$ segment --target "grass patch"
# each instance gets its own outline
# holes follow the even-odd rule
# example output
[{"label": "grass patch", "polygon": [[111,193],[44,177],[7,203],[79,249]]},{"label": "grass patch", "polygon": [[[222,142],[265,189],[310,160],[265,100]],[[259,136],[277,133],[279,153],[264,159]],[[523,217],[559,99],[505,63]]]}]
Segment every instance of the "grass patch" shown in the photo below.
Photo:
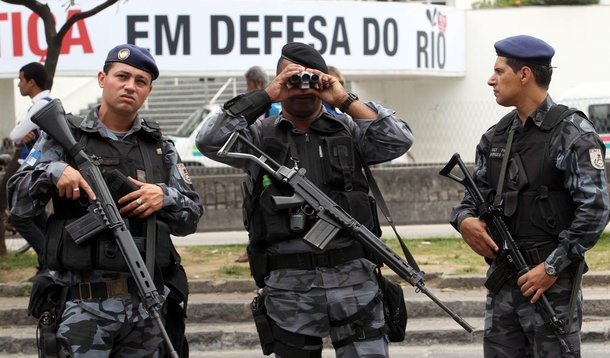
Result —
[{"label": "grass patch", "polygon": [[35,255],[28,252],[24,254],[20,255],[14,255],[10,253],[4,256],[0,256],[0,270],[17,270],[25,268],[34,267],[37,265],[37,259]]},{"label": "grass patch", "polygon": [[221,267],[218,271],[220,274],[239,278],[248,277],[250,273],[250,271],[248,267],[239,266],[235,265],[231,265],[229,266],[225,266]]},{"label": "grass patch", "polygon": [[[484,259],[473,252],[468,245],[458,238],[448,238],[436,237],[423,239],[410,239],[405,241],[409,249],[423,271],[428,272],[439,272],[445,275],[484,275],[487,269]],[[178,250],[182,257],[182,263],[185,268],[190,279],[223,279],[250,278],[249,263],[234,263],[235,259],[245,251],[245,245],[224,245],[222,246],[201,246],[179,247]],[[36,257],[31,251],[19,256],[10,255],[0,256],[0,282],[8,282],[23,281],[34,274],[37,263]],[[604,233],[595,247],[587,252],[586,256],[590,271],[610,271],[610,233]],[[381,238],[394,251],[402,257],[402,251],[396,238]]]}]

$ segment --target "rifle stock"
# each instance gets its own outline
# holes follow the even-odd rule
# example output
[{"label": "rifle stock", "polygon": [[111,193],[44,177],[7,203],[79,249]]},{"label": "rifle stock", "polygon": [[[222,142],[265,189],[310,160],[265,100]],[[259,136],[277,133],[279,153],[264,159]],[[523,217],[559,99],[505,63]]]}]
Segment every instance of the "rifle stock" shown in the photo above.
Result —
[{"label": "rifle stock", "polygon": [[[302,198],[304,203],[313,209],[318,218],[317,222],[304,237],[309,243],[323,250],[336,234],[342,229],[346,229],[366,248],[400,277],[416,288],[416,292],[422,292],[449,315],[463,328],[470,333],[475,329],[462,318],[445,305],[425,287],[424,273],[413,268],[374,234],[345,211],[306,177],[304,168],[288,168],[276,162],[252,143],[235,131],[220,150],[217,155],[253,160],[277,179],[291,186],[295,194]],[[246,153],[230,152],[231,147],[239,140],[260,156]]]},{"label": "rifle stock", "polygon": [[[455,153],[439,174],[457,182],[463,185],[473,199],[479,213],[481,219],[487,223],[489,234],[501,249],[500,255],[504,255],[511,264],[518,277],[530,271],[529,267],[503,219],[501,209],[487,203],[469,171],[458,153]],[[566,341],[563,336],[567,334],[564,322],[558,318],[548,299],[544,292],[536,303],[541,312],[542,317],[558,339],[563,351],[567,353],[573,352],[573,348]],[[464,177],[460,177],[452,172],[458,166]]]},{"label": "rifle stock", "polygon": [[112,231],[133,278],[138,288],[139,295],[147,311],[159,327],[171,357],[179,358],[162,323],[159,313],[165,298],[157,292],[152,278],[118,209],[99,169],[84,151],[80,149],[68,126],[63,107],[59,99],[54,99],[32,117],[32,122],[36,124],[67,151],[77,164],[78,170],[96,195],[96,200],[90,205],[94,206],[90,212],[97,214],[107,229]]}]

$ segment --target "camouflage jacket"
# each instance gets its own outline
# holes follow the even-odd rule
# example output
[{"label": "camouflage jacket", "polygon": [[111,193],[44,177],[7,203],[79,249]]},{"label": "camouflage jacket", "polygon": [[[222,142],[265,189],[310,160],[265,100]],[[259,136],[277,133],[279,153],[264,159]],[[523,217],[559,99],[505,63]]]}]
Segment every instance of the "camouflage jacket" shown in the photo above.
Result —
[{"label": "camouflage jacket", "polygon": [[[558,235],[558,247],[544,260],[561,272],[572,263],[582,260],[586,251],[594,246],[608,223],[609,215],[609,196],[605,168],[596,163],[599,158],[591,153],[601,153],[602,159],[606,149],[589,121],[575,113],[562,120],[559,129],[551,140],[548,152],[556,167],[563,175],[562,179],[565,187],[571,194],[575,209],[574,218],[569,227]],[[473,178],[482,192],[496,188],[490,188],[486,162],[490,152],[490,145],[496,126],[492,126],[482,137],[476,149],[475,168]],[[450,223],[457,229],[464,218],[479,216],[471,196],[466,192],[463,201],[451,211]],[[539,127],[548,111],[554,103],[549,95],[546,99],[527,120]],[[516,115],[512,126],[523,126]]]}]

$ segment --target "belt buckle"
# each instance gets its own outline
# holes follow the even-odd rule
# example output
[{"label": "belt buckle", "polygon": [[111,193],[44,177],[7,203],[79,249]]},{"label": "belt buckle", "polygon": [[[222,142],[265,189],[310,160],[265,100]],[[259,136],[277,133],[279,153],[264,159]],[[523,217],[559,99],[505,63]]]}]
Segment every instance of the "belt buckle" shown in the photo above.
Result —
[{"label": "belt buckle", "polygon": [[127,279],[117,279],[119,280],[107,281],[106,284],[106,288],[107,296],[110,297],[114,297],[126,295],[128,291]]},{"label": "belt buckle", "polygon": [[[92,294],[91,283],[89,282],[85,282],[87,283],[79,283],[79,296],[80,300],[91,300],[92,298]],[[86,287],[88,292],[87,297],[84,297],[83,292],[83,287]]]}]

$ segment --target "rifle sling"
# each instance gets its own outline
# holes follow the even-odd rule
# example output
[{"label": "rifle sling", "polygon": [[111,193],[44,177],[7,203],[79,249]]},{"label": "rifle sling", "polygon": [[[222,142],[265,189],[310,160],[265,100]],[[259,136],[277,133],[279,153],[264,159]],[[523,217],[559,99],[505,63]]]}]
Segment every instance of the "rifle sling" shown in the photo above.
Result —
[{"label": "rifle sling", "polygon": [[[153,213],[146,219],[146,264],[148,271],[153,279],[154,281],[155,265],[156,243],[156,213]],[[145,141],[138,138],[138,142],[139,148],[142,154],[147,181],[150,181],[154,179],[154,173],[152,168],[152,164],[150,156],[151,151],[154,150],[154,145],[150,145]]]},{"label": "rifle sling", "polygon": [[585,260],[583,259],[579,264],[576,271],[574,278],[569,304],[568,315],[568,322],[565,328],[569,329],[572,325],[574,312],[576,308],[576,304],[578,299],[578,293],[579,293],[585,266]]},{"label": "rifle sling", "polygon": [[404,255],[409,265],[417,271],[421,271],[410,251],[398,233],[386,203],[373,175],[367,163],[363,159],[358,148],[356,147],[356,154],[364,170],[372,194],[378,206],[389,224],[392,228],[401,246]]},{"label": "rifle sling", "polygon": [[[375,199],[377,205],[392,228],[401,246],[404,255],[409,265],[417,271],[421,272],[421,271],[410,251],[398,233],[386,203],[368,165],[364,160],[357,145],[354,145],[357,158],[360,162],[365,172],[371,193]],[[337,122],[341,123],[348,133],[353,137],[348,125],[340,120]]]},{"label": "rifle sling", "polygon": [[493,205],[499,208],[502,204],[502,193],[508,160],[510,156],[510,153],[514,136],[515,128],[514,125],[510,130],[505,148],[499,176],[498,183],[495,196]]}]

